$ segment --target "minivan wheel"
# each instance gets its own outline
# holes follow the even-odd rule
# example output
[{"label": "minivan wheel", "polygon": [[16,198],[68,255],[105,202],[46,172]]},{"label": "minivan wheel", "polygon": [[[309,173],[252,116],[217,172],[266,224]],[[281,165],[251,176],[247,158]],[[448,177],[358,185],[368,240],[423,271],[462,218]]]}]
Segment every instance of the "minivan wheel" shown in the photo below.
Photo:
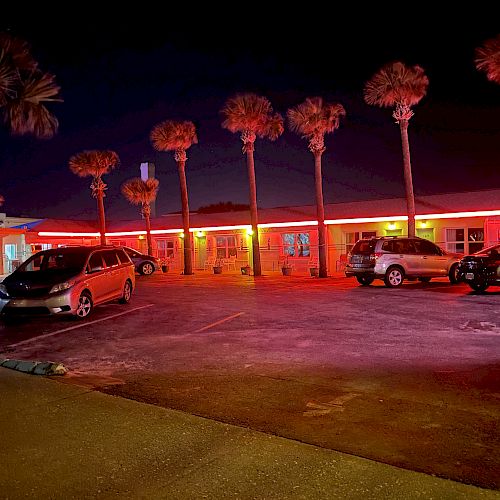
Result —
[{"label": "minivan wheel", "polygon": [[360,284],[363,286],[367,286],[371,284],[374,280],[374,278],[370,276],[356,276],[356,278],[359,284]]},{"label": "minivan wheel", "polygon": [[82,294],[80,295],[75,315],[76,319],[83,319],[89,316],[92,311],[93,307],[92,299],[90,293],[86,292],[82,292]]},{"label": "minivan wheel", "polygon": [[469,286],[475,291],[480,292],[484,292],[489,286],[489,284],[484,281],[476,280],[477,281],[468,282]]},{"label": "minivan wheel", "polygon": [[387,271],[384,278],[385,285],[388,287],[398,287],[402,285],[404,278],[404,273],[402,269],[396,266],[391,266]]},{"label": "minivan wheel", "polygon": [[124,304],[126,304],[130,302],[132,294],[132,288],[131,281],[127,280],[124,285],[123,294],[121,298],[119,299],[119,303]]},{"label": "minivan wheel", "polygon": [[154,271],[154,267],[152,263],[148,262],[145,262],[141,264],[139,271],[142,275],[151,275]]},{"label": "minivan wheel", "polygon": [[451,266],[448,277],[451,284],[456,284],[459,282],[458,271],[458,267],[459,267],[457,263],[456,263]]}]

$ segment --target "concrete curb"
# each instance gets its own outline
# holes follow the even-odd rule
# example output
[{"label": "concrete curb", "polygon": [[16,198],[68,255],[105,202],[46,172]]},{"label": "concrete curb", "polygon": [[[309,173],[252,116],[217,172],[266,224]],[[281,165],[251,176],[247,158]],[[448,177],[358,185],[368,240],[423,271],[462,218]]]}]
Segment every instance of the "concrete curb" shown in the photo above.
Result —
[{"label": "concrete curb", "polygon": [[51,362],[29,361],[9,359],[0,359],[0,366],[5,368],[12,369],[30,374],[39,375],[62,375],[66,374],[68,370],[61,363]]}]

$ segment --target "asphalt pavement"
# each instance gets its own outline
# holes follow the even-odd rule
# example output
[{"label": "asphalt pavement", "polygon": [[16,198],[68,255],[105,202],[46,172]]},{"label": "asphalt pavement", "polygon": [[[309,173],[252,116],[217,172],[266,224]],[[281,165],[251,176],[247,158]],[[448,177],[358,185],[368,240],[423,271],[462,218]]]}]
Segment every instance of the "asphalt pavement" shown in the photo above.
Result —
[{"label": "asphalt pavement", "polygon": [[0,426],[2,438],[2,454],[0,472],[0,497],[5,499],[28,498],[117,498],[217,499],[228,498],[251,499],[309,499],[372,499],[500,499],[500,493],[411,471],[264,433],[222,423],[181,412],[103,394],[83,386],[61,383],[64,379],[29,375],[0,367]]}]

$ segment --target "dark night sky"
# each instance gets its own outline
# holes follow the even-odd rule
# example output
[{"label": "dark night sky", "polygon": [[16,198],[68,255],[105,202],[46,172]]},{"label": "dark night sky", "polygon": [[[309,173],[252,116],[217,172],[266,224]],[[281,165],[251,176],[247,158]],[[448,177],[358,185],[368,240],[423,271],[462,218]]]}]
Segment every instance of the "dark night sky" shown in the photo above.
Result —
[{"label": "dark night sky", "polygon": [[[317,95],[343,104],[348,113],[339,130],[326,138],[327,151],[323,158],[325,203],[404,195],[399,130],[389,110],[367,106],[362,99],[363,84],[382,65],[395,59],[423,66],[430,80],[429,93],[416,108],[410,130],[415,195],[500,187],[500,88],[474,69],[474,48],[500,31],[500,25],[483,21],[497,17],[485,11],[480,20],[468,13],[461,19],[435,15],[403,22],[405,29],[398,29],[394,16],[379,22],[369,12],[366,23],[345,15],[342,19],[309,20],[300,13],[285,19],[270,14],[262,23],[240,15],[201,23],[204,13],[198,13],[195,22],[182,21],[183,16],[133,15],[124,20],[78,16],[65,23],[54,18],[35,23],[20,15],[4,15],[0,26],[28,40],[43,70],[55,73],[65,102],[50,107],[61,123],[58,136],[49,141],[10,137],[3,126],[0,135],[1,191],[7,200],[3,210],[12,215],[93,218],[96,204],[90,196],[90,179],[77,178],[67,167],[69,156],[84,149],[113,149],[121,156],[121,166],[105,178],[109,186],[106,202],[108,218],[136,218],[137,210],[121,198],[120,187],[125,180],[138,175],[140,161],[154,161],[161,185],[157,205],[158,214],[181,210],[174,154],[154,152],[148,136],[154,124],[166,119],[190,119],[197,125],[199,142],[188,151],[187,175],[191,209],[219,201],[248,202],[246,169],[239,137],[221,128],[219,111],[227,97],[239,91],[252,91],[267,96],[281,114],[307,97]],[[314,204],[313,159],[304,140],[287,130],[275,143],[258,139],[255,152],[259,207]]]}]

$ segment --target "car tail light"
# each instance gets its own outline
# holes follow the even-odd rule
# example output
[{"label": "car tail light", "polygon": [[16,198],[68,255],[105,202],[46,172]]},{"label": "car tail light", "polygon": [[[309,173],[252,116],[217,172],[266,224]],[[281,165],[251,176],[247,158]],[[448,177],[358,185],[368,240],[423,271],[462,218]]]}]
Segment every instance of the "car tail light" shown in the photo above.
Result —
[{"label": "car tail light", "polygon": [[375,261],[384,254],[381,252],[376,252],[371,254],[370,255],[370,259],[371,261]]}]

